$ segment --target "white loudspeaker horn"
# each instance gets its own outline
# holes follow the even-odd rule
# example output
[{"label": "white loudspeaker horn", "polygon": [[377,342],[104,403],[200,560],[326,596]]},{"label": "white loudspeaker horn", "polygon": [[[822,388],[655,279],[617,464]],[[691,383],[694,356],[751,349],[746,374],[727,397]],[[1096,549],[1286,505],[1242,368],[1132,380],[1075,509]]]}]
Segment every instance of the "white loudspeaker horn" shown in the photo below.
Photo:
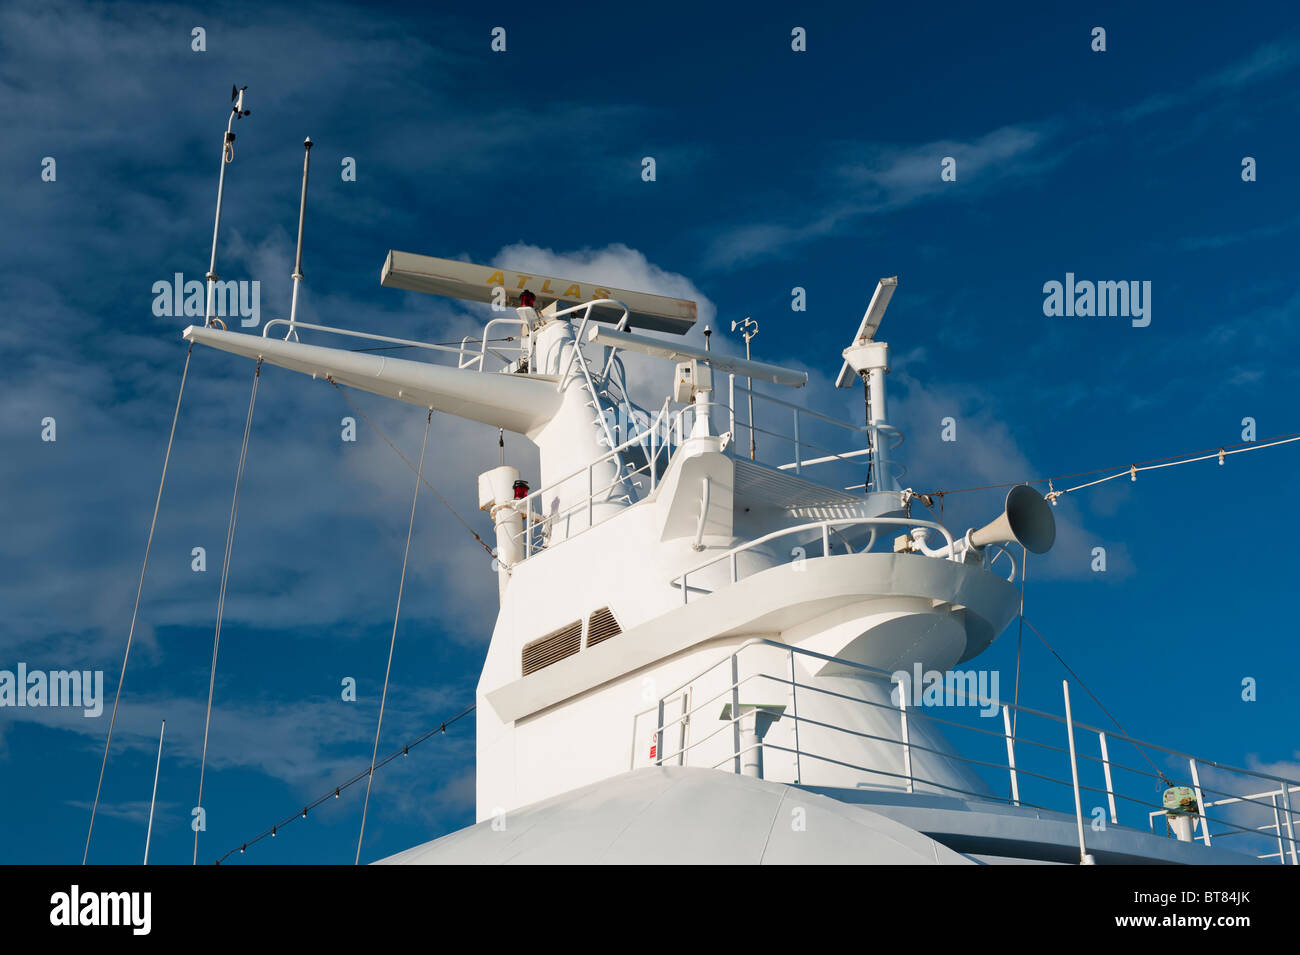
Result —
[{"label": "white loudspeaker horn", "polygon": [[970,531],[967,536],[971,545],[979,548],[991,543],[1017,542],[1025,547],[1027,551],[1038,554],[1046,553],[1053,546],[1056,530],[1051,505],[1029,485],[1017,485],[1010,490],[1006,497],[1003,515],[978,530]]}]

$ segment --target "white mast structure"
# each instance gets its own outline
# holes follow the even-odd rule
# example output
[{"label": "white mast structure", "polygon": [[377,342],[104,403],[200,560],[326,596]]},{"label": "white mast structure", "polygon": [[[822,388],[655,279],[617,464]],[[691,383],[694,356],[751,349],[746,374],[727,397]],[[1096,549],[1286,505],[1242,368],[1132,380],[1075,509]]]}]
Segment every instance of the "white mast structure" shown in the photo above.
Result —
[{"label": "white mast structure", "polygon": [[[622,858],[681,859],[697,836],[725,853],[755,840],[780,852],[770,811],[753,823],[742,809],[762,788],[797,787],[805,799],[832,798],[830,829],[788,852],[806,861],[866,852],[886,861],[969,861],[948,844],[1040,858],[1105,858],[1104,833],[1084,852],[1071,814],[1048,833],[1040,813],[987,812],[967,804],[935,826],[970,830],[941,844],[908,812],[988,790],[973,767],[953,750],[932,722],[908,717],[908,697],[893,674],[948,671],[980,654],[1017,615],[1019,595],[1009,541],[1041,553],[1055,537],[1051,507],[1023,485],[1008,495],[1006,512],[986,527],[957,538],[938,522],[912,518],[889,451],[903,438],[886,420],[887,344],[874,339],[898,280],[881,279],[836,384],[864,380],[869,411],[865,426],[842,425],[868,446],[825,456],[807,437],[809,427],[831,420],[737,384],[738,377],[799,389],[806,373],[686,346],[678,338],[696,322],[696,303],[550,276],[391,251],[382,269],[382,285],[505,306],[476,340],[454,348],[294,322],[295,330],[342,334],[455,353],[456,368],[279,339],[267,324],[261,336],[194,326],[183,332],[187,340],[522,435],[539,449],[540,474],[533,490],[508,463],[480,475],[478,503],[495,525],[501,604],[477,691],[477,815],[480,825],[402,855],[403,862],[494,858],[493,833],[546,817],[558,827],[540,860],[587,859],[582,825],[621,831],[675,779],[690,802],[668,812],[651,842]],[[794,431],[784,438],[791,460],[772,467],[735,451],[736,407],[755,398],[772,403]],[[664,358],[668,398],[650,415],[631,403],[619,353],[623,350]],[[816,484],[804,472],[864,456],[871,461],[866,494]],[[698,814],[725,804],[725,832],[700,832]],[[517,339],[508,350],[490,344],[504,327]],[[1008,728],[1012,791],[1018,777]],[[898,808],[926,792],[932,803]],[[1037,841],[1049,846],[1037,855],[1024,847]]]}]

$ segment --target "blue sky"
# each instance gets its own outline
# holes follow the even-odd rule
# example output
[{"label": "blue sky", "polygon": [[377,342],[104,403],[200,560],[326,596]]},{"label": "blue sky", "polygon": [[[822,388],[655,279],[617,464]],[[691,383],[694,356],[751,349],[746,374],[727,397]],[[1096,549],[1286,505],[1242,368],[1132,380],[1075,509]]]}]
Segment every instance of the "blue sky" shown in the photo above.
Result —
[{"label": "blue sky", "polygon": [[[901,277],[882,335],[894,348],[890,416],[909,433],[901,456],[917,489],[959,488],[1070,473],[1236,443],[1249,416],[1262,437],[1299,431],[1295,263],[1300,207],[1294,176],[1300,84],[1300,20],[1286,4],[943,7],[749,6],[741,16],[695,4],[585,9],[503,4],[482,15],[327,5],[224,4],[219,13],[177,5],[13,3],[0,10],[0,77],[8,110],[0,163],[0,291],[3,295],[0,461],[6,532],[0,543],[0,667],[97,668],[115,686],[181,366],[183,320],[153,315],[153,282],[206,271],[219,146],[231,82],[247,85],[251,116],[237,123],[218,270],[224,278],[261,281],[263,319],[287,314],[303,137],[314,138],[301,313],[307,320],[445,342],[479,325],[481,310],[379,287],[377,275],[389,248],[523,267],[697,298],[721,348],[729,321],[752,314],[762,324],[754,356],[810,369],[809,403],[852,418],[861,395],[828,389],[878,276]],[[210,746],[200,860],[212,860],[363,766],[369,758],[409,507],[410,471],[363,426],[356,445],[338,441],[346,404],[329,385],[268,368],[261,384],[235,544]],[[1135,735],[1239,765],[1300,772],[1293,652],[1295,445],[1115,482],[1062,502],[1058,548],[1030,566],[1026,614]],[[168,719],[151,859],[189,862],[220,556],[252,367],[230,355],[195,352],[90,859],[131,863],[142,851],[159,720]],[[470,703],[497,601],[487,557],[431,496],[418,513],[382,753]],[[107,724],[66,711],[0,709],[0,862],[78,861]],[[377,777],[363,858],[377,858],[473,821],[473,722],[469,718]],[[1066,276],[1152,282],[1152,322],[1044,316],[1043,284]],[[361,806],[358,789],[244,857],[266,863],[351,861]],[[430,475],[461,512],[474,515],[474,474],[496,463],[495,432],[436,419]],[[1022,701],[1059,712],[1060,666],[1026,633]],[[423,414],[359,395],[356,400],[412,455],[418,453]],[[944,515],[959,529],[995,514],[1000,491],[951,496]],[[1011,679],[1017,654],[1014,627],[979,662]],[[191,547],[207,547],[208,572],[190,571]],[[358,703],[339,700],[344,676],[358,679]],[[939,441],[941,418],[957,420],[958,441]],[[790,311],[792,287],[807,289],[808,311]],[[1258,702],[1241,701],[1242,678],[1258,679]],[[57,419],[57,442],[39,440],[43,417]],[[1108,552],[1106,573],[1089,570],[1094,546]],[[506,28],[507,52],[490,51],[494,26]],[[794,26],[807,29],[807,52],[790,50]],[[939,179],[944,156],[957,159],[956,182]],[[1107,29],[1105,53],[1089,48],[1094,26]],[[206,29],[206,52],[191,51],[192,27]],[[1258,181],[1242,182],[1245,156],[1257,160]],[[56,159],[57,180],[41,181],[42,158]],[[339,176],[344,156],[356,160],[356,182]],[[640,178],[645,156],[656,159],[656,182]]]}]

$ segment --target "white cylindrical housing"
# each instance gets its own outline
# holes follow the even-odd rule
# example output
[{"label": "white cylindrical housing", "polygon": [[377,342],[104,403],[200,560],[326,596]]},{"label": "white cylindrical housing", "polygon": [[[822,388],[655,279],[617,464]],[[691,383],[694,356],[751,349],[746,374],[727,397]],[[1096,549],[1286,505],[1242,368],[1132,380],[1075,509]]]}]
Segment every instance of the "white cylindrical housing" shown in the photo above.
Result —
[{"label": "white cylindrical housing", "polygon": [[479,508],[488,511],[494,523],[499,581],[499,591],[503,596],[509,579],[509,568],[522,559],[524,552],[523,529],[523,517],[515,505],[514,486],[520,477],[518,469],[508,465],[503,465],[483,473],[479,477]]},{"label": "white cylindrical housing", "polygon": [[520,473],[517,468],[506,464],[482,473],[478,478],[479,500],[479,509],[491,512],[494,507],[514,500],[514,483],[520,479]]},{"label": "white cylindrical housing", "polygon": [[868,385],[872,432],[871,437],[874,461],[874,490],[889,490],[890,484],[887,440],[876,428],[887,423],[886,413],[885,380],[887,368],[873,368],[868,373]]},{"label": "white cylindrical housing", "polygon": [[762,778],[762,759],[761,740],[757,730],[757,713],[756,709],[743,707],[740,722],[741,774],[755,778]]},{"label": "white cylindrical housing", "polygon": [[887,422],[886,405],[885,378],[887,370],[883,368],[876,368],[869,371],[868,384],[872,416],[872,424],[883,424]]}]

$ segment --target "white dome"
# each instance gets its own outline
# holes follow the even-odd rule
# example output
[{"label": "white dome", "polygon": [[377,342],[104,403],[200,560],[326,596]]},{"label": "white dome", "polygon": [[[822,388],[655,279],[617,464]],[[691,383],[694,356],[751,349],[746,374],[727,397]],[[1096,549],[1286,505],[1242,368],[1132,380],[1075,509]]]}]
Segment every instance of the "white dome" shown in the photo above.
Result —
[{"label": "white dome", "polygon": [[520,809],[483,822],[381,860],[383,864],[968,864],[972,861],[920,833],[867,808],[838,801],[786,785],[714,770],[673,767],[655,767],[626,773]]}]

